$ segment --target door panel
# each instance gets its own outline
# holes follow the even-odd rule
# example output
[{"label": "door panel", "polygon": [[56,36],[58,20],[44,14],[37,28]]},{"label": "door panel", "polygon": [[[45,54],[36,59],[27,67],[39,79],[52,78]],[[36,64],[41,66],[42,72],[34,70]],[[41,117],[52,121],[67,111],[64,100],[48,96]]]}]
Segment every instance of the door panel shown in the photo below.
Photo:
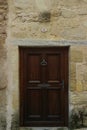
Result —
[{"label": "door panel", "polygon": [[34,80],[34,84],[36,80],[36,82],[40,82],[40,55],[38,54],[28,54],[27,57],[27,64],[26,65],[27,69],[28,81],[29,83],[33,83]]},{"label": "door panel", "polygon": [[41,100],[42,96],[41,98],[41,94],[40,90],[38,90],[28,89],[27,92],[27,108],[26,106],[27,110],[27,115],[29,120],[33,120],[33,117],[35,120],[39,119],[37,120],[41,120],[41,115],[42,107],[41,109],[42,104]]},{"label": "door panel", "polygon": [[47,75],[48,79],[48,82],[53,82],[51,81],[55,82],[58,81],[56,82],[60,81],[60,66],[61,68],[60,64],[61,62],[60,61],[61,59],[59,54],[50,54],[48,55],[47,53],[47,58],[48,64],[47,69],[48,73],[47,71],[48,77]]},{"label": "door panel", "polygon": [[51,48],[53,47],[47,48],[44,47],[40,48],[33,48],[21,47],[19,48],[20,56],[20,120],[21,126],[67,126],[68,124],[68,49],[70,48],[66,47],[61,47],[55,48],[57,47]]},{"label": "door panel", "polygon": [[60,91],[56,90],[48,90],[48,117],[51,117],[51,119],[53,115],[54,117],[56,117],[54,116],[59,117],[58,115],[60,115],[61,107],[60,108],[61,104],[60,94],[61,96]]}]

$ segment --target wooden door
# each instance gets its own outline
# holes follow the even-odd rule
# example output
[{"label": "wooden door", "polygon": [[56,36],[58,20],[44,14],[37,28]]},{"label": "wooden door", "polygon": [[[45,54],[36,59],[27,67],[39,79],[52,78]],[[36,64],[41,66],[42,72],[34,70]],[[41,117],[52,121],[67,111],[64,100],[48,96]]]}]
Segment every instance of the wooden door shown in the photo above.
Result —
[{"label": "wooden door", "polygon": [[67,126],[68,124],[68,51],[69,47],[56,47],[44,48],[46,47],[38,48],[33,48],[21,47],[19,48],[20,56],[20,120],[21,126]]}]

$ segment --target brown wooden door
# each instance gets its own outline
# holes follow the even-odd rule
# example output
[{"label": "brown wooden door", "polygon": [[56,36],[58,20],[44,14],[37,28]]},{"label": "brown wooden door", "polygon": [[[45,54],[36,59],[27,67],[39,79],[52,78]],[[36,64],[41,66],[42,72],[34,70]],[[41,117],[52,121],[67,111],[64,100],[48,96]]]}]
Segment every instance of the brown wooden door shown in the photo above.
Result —
[{"label": "brown wooden door", "polygon": [[40,48],[31,48],[21,47],[19,48],[20,56],[20,121],[22,126],[67,126],[68,124],[68,49],[70,48],[66,47],[56,47],[44,48],[46,47]]}]

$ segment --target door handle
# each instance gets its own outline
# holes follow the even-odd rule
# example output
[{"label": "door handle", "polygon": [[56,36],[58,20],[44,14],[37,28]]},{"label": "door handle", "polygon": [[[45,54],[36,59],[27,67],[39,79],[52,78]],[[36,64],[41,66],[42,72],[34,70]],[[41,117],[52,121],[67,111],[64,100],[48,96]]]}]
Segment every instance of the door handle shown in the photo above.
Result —
[{"label": "door handle", "polygon": [[60,84],[64,90],[64,80],[62,80],[62,82]]},{"label": "door handle", "polygon": [[38,84],[38,88],[39,87],[45,88],[50,87],[50,84],[42,83],[43,84]]}]

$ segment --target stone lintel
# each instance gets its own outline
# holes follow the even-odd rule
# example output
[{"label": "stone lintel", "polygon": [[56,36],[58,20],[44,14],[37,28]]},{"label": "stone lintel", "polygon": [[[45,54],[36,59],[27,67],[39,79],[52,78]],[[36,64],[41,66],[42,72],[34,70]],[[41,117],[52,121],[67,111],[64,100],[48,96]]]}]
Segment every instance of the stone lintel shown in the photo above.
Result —
[{"label": "stone lintel", "polygon": [[12,40],[7,39],[6,43],[9,44],[19,46],[64,46],[77,45],[87,45],[87,40],[80,41],[70,40],[60,40],[56,41],[48,40],[43,40],[33,39],[35,40],[31,39],[10,39]]}]

